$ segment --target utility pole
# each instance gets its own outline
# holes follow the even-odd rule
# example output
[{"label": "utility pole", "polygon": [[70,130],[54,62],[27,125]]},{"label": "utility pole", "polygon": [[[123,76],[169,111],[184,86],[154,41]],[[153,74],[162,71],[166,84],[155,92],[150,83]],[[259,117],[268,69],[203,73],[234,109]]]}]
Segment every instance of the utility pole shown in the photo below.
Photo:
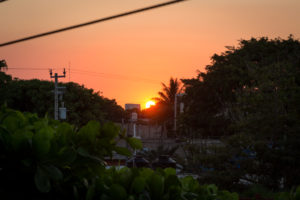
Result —
[{"label": "utility pole", "polygon": [[[174,132],[176,136],[178,134],[176,133],[177,131],[177,97],[183,97],[181,96],[185,95],[185,93],[177,93],[179,94],[175,94],[174,107]],[[184,104],[182,103],[180,103],[180,113],[184,112],[183,111]]]},{"label": "utility pole", "polygon": [[58,75],[56,72],[53,77],[52,73],[53,75],[52,70],[51,68],[50,71],[50,78],[54,78],[55,80],[54,98],[54,119],[57,120],[58,120],[59,116],[57,115],[59,114],[58,111],[59,110],[58,107],[58,97],[59,93],[63,93],[62,92],[58,90],[63,88],[60,87],[59,89],[58,84],[58,78],[65,78],[66,76],[66,72],[64,68],[63,75]]}]

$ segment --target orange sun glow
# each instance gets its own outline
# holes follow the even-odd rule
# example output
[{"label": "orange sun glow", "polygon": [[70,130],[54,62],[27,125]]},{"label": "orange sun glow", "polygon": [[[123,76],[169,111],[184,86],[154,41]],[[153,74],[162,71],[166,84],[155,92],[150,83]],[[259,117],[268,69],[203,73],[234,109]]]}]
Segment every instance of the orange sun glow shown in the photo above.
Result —
[{"label": "orange sun glow", "polygon": [[155,102],[150,100],[150,102],[149,100],[146,104],[146,108],[150,108],[150,107],[155,105]]}]

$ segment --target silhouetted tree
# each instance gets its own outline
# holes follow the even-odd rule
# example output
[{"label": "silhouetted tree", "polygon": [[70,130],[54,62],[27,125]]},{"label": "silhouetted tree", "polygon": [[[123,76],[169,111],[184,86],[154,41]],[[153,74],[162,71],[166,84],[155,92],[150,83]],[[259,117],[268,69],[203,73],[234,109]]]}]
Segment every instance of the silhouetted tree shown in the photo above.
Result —
[{"label": "silhouetted tree", "polygon": [[207,73],[200,73],[196,79],[183,80],[186,87],[186,101],[187,109],[185,115],[185,123],[194,129],[197,133],[207,135],[232,135],[225,144],[227,154],[231,159],[224,160],[224,155],[221,156],[223,161],[222,167],[216,165],[212,166],[218,170],[211,172],[220,177],[232,174],[232,185],[236,180],[244,179],[254,183],[259,183],[274,189],[281,186],[288,187],[300,184],[299,170],[300,162],[298,158],[300,154],[299,148],[300,138],[299,132],[300,127],[300,42],[291,36],[287,40],[279,39],[270,40],[265,38],[242,40],[238,47],[228,47],[226,51],[221,54],[212,56],[212,64],[206,67]]},{"label": "silhouetted tree", "polygon": [[0,60],[0,71],[4,70],[2,69],[7,69],[7,64],[5,60]]},{"label": "silhouetted tree", "polygon": [[[76,83],[71,82],[69,83],[61,83],[59,84],[66,87],[66,91],[64,95],[64,101],[68,111],[67,114],[67,121],[78,126],[84,125],[91,120],[96,120],[101,122],[109,120],[110,121],[121,122],[122,117],[124,117],[124,111],[122,107],[118,105],[114,99],[112,100],[99,95],[100,94],[92,89],[88,89],[83,86]],[[31,80],[20,80],[16,79],[12,80],[10,76],[0,71],[0,93],[1,91],[0,100],[0,104],[6,103],[8,107],[23,111],[38,113],[39,116],[43,116],[47,113],[49,117],[53,118],[54,102],[53,92],[54,86],[54,82],[44,81],[35,79]]]},{"label": "silhouetted tree", "polygon": [[181,92],[182,90],[181,82],[176,77],[175,79],[171,77],[169,83],[169,85],[162,83],[162,91],[158,92],[159,97],[156,97],[152,99],[156,101],[156,105],[151,107],[148,112],[152,112],[152,119],[164,126],[164,129],[167,130],[168,137],[173,135],[173,131],[172,131],[174,123],[174,105],[175,95]]}]

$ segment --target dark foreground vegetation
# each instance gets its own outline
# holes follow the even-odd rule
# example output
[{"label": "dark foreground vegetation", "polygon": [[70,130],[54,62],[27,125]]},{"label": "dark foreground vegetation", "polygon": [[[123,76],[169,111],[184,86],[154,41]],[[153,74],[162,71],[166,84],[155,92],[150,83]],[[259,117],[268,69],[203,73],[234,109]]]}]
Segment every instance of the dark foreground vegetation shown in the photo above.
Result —
[{"label": "dark foreground vegetation", "polygon": [[227,191],[220,191],[213,185],[206,185],[200,186],[198,182],[191,177],[178,178],[174,169],[170,168],[154,171],[147,168],[135,169],[124,168],[120,170],[112,169],[105,169],[104,157],[116,152],[122,155],[131,156],[130,150],[116,146],[116,140],[125,140],[134,150],[142,147],[140,141],[134,138],[127,138],[119,128],[110,123],[101,125],[93,120],[77,131],[72,125],[55,121],[45,118],[38,118],[35,114],[23,113],[2,107],[0,111],[0,196],[4,199],[100,199],[122,200],[129,199],[218,199],[238,199],[238,195]]},{"label": "dark foreground vegetation", "polygon": [[[113,152],[128,156],[132,155],[129,149],[116,146],[116,140],[124,140],[134,149],[140,149],[142,146],[140,141],[134,138],[127,138],[119,128],[110,123],[101,125],[93,120],[79,130],[75,130],[74,126],[45,118],[39,118],[34,114],[21,112],[2,107],[0,111],[0,196],[4,199],[78,199],[129,200],[140,199],[151,200],[167,199],[198,200],[239,200],[238,194],[224,190],[220,190],[214,185],[200,185],[198,181],[190,176],[178,179],[175,169],[170,168],[153,170],[146,168],[125,168],[118,170],[114,168],[105,169],[104,156],[111,156]],[[288,199],[295,200],[300,198],[300,188],[287,192],[269,194],[275,199],[282,200]]]}]

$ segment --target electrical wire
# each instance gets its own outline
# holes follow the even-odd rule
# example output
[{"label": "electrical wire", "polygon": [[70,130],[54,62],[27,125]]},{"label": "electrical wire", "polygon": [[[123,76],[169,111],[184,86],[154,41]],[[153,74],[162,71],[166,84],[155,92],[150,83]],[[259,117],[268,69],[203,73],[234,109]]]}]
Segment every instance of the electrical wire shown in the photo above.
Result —
[{"label": "electrical wire", "polygon": [[147,7],[142,8],[134,10],[119,14],[103,18],[98,19],[84,23],[79,24],[63,28],[50,31],[43,33],[37,34],[32,36],[26,37],[11,41],[0,44],[0,47],[2,47],[30,40],[58,33],[74,29],[81,28],[81,27],[90,25],[102,22],[107,21],[118,18],[123,17],[130,15],[135,14],[146,11],[162,7],[181,2],[186,1],[188,0],[172,0],[174,1],[170,1],[163,3],[154,5]]},{"label": "electrical wire", "polygon": [[[89,71],[77,69],[72,69],[71,72],[73,74],[77,74],[87,76],[100,77],[119,80],[124,80],[138,82],[145,82],[153,84],[160,84],[160,81],[158,81],[150,79],[140,77],[126,76],[118,74],[112,74],[97,72],[93,71]],[[35,67],[37,68],[29,67],[10,67],[6,70],[8,71],[21,70],[47,70],[51,69],[49,67],[47,68]],[[63,68],[53,68],[56,70],[61,70],[65,68]]]},{"label": "electrical wire", "polygon": [[73,70],[72,68],[72,74],[79,74],[84,75],[97,77],[101,77],[113,79],[122,80],[134,81],[141,82],[146,82],[154,84],[160,84],[160,81],[138,77],[128,76],[126,76],[118,74],[113,74],[101,73],[93,72],[78,70]]}]

